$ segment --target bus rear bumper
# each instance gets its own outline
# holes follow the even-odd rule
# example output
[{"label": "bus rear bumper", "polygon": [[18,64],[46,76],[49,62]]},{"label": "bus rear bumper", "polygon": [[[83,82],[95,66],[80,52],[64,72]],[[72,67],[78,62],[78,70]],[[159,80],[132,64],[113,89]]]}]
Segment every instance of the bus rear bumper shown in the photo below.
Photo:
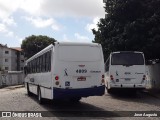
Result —
[{"label": "bus rear bumper", "polygon": [[130,88],[141,89],[145,89],[146,87],[146,85],[144,84],[110,84],[110,88]]},{"label": "bus rear bumper", "polygon": [[105,87],[104,85],[102,86],[90,88],[76,89],[67,89],[57,88],[53,88],[53,98],[56,99],[63,99],[67,98],[80,97],[96,96],[102,96],[105,92]]}]

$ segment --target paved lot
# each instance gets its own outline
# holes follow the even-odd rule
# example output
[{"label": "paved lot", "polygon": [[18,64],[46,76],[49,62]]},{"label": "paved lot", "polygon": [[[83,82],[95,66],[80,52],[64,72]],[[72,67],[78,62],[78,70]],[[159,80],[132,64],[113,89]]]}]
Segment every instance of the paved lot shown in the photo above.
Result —
[{"label": "paved lot", "polygon": [[[74,119],[91,119],[95,120],[100,119],[118,119],[116,120],[123,119],[121,120],[127,119],[125,120],[132,119],[138,120],[145,119],[143,120],[158,119],[156,120],[160,119],[155,117],[150,118],[146,117],[119,117],[129,113],[122,111],[160,111],[160,98],[156,97],[153,95],[151,95],[146,92],[139,92],[136,94],[123,93],[119,94],[117,93],[113,95],[111,95],[107,93],[103,96],[97,96],[85,98],[82,98],[80,102],[78,103],[73,103],[75,104],[65,101],[63,102],[45,101],[46,103],[42,105],[38,104],[36,96],[33,96],[29,97],[26,93],[26,91],[24,87],[20,88],[18,88],[11,87],[7,88],[0,89],[0,111],[49,111],[48,114],[55,117],[41,118],[33,118],[35,119],[39,120],[44,119],[50,120],[57,119],[64,120],[69,119],[67,120]],[[9,119],[13,120],[18,118],[1,118],[0,119]],[[107,117],[104,115],[112,115],[116,117]],[[80,111],[84,114],[76,114],[79,113],[75,111]],[[93,117],[99,114],[103,114],[98,117]],[[64,113],[67,111],[72,111],[68,113]],[[66,116],[69,115],[68,117],[63,117]],[[82,115],[84,117],[79,117]],[[22,119],[21,117],[17,119]],[[24,119],[28,119],[26,118],[22,118]],[[33,119],[31,118],[27,118],[29,119]]]}]

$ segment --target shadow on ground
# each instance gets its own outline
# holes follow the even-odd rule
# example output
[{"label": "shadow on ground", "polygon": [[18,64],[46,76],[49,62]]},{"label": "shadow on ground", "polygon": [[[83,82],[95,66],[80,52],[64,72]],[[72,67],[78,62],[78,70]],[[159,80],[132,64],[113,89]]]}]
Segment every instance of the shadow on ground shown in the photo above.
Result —
[{"label": "shadow on ground", "polygon": [[156,96],[151,94],[148,92],[145,91],[147,90],[140,90],[136,91],[128,89],[124,89],[120,90],[117,90],[112,92],[110,95],[113,99],[117,99],[122,100],[128,102],[133,102],[144,103],[157,106],[160,106],[160,98],[156,97]]},{"label": "shadow on ground", "polygon": [[[46,109],[47,112],[43,112],[41,113],[45,115],[43,116],[52,117],[59,117],[57,118],[66,117],[90,117],[92,118],[97,117],[95,118],[99,117],[103,118],[104,117],[119,117],[123,116],[123,114],[115,111],[116,112],[112,111],[107,111],[103,109],[96,106],[92,105],[88,103],[80,102],[82,101],[76,102],[71,102],[66,100],[56,101],[50,100],[46,100],[43,102],[45,103],[41,105],[41,106]],[[38,103],[37,96],[33,95],[31,96],[29,97]]]}]

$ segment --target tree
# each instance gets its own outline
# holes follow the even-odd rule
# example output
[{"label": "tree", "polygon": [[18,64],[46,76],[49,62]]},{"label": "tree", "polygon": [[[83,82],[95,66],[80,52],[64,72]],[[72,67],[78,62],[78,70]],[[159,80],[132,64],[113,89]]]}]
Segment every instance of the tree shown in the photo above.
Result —
[{"label": "tree", "polygon": [[54,42],[55,42],[57,41],[53,38],[51,38],[46,36],[38,35],[40,36],[31,35],[33,36],[26,37],[22,42],[21,48],[22,48],[25,54],[26,59],[27,58],[29,58],[46,47],[51,44],[55,45],[54,44]]},{"label": "tree", "polygon": [[95,36],[93,43],[94,42],[102,44],[105,59],[107,58],[110,53],[110,52],[117,51],[140,51],[144,52],[146,59],[160,59],[160,33],[159,35],[160,27],[160,0],[106,0],[105,6],[106,16],[105,18],[101,18],[99,23],[97,24],[98,26],[98,30],[92,29],[93,33]]}]

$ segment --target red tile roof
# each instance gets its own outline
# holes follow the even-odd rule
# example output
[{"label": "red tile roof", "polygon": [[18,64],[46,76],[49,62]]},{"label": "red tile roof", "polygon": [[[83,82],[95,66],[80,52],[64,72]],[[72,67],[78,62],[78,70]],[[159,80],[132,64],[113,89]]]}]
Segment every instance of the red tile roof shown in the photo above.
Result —
[{"label": "red tile roof", "polygon": [[11,49],[19,51],[21,51],[23,50],[19,47],[11,47]]}]

